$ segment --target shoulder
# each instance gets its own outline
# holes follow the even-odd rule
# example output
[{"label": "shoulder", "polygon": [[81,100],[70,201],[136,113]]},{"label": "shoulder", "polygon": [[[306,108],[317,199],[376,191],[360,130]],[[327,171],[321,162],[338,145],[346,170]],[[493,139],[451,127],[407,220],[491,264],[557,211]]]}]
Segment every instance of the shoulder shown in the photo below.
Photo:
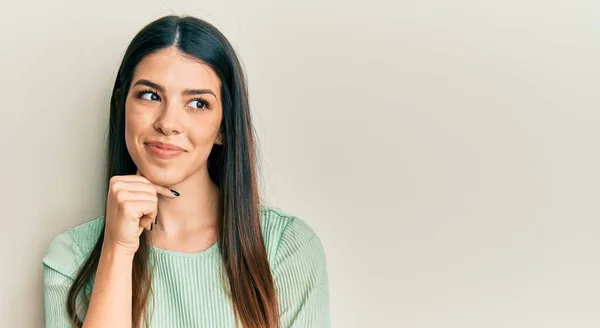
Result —
[{"label": "shoulder", "polygon": [[279,249],[284,244],[290,246],[294,246],[290,244],[300,244],[318,238],[315,232],[309,224],[302,219],[277,207],[261,205],[261,225],[264,242],[268,252],[273,252]]},{"label": "shoulder", "polygon": [[276,286],[278,301],[280,308],[280,320],[283,327],[329,327],[329,286],[325,251],[320,239],[312,228],[302,219],[276,208],[264,208],[262,212],[263,232],[268,253],[272,275]]},{"label": "shoulder", "polygon": [[42,261],[47,266],[67,276],[74,277],[78,269],[87,258],[89,254],[94,247],[104,227],[104,217],[100,216],[78,225],[67,229],[53,238],[48,247]]},{"label": "shoulder", "polygon": [[261,206],[261,223],[264,241],[268,257],[272,267],[275,269],[280,266],[285,262],[291,264],[304,265],[306,261],[325,267],[325,252],[320,239],[311,226],[303,219],[279,208],[268,206]]}]

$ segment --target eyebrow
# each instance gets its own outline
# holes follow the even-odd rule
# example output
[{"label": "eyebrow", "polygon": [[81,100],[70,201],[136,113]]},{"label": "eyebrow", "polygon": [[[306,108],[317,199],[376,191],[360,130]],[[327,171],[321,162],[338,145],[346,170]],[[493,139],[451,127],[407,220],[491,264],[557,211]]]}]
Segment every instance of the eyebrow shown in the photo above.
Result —
[{"label": "eyebrow", "polygon": [[[217,98],[214,92],[209,89],[186,89],[181,93],[185,96],[190,95],[206,94],[210,94]],[[141,85],[145,85],[156,89],[160,91],[161,92],[165,92],[165,88],[162,86],[158,84],[145,79],[140,79],[132,86]]]}]

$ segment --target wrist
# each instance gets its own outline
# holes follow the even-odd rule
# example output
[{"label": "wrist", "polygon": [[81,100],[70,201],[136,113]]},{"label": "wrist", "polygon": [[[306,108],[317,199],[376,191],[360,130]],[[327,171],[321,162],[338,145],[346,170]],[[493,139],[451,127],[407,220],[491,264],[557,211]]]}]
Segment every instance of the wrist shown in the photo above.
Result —
[{"label": "wrist", "polygon": [[132,260],[137,250],[132,248],[121,245],[117,242],[112,242],[109,238],[105,238],[103,242],[102,250],[102,254],[110,255],[111,258],[126,259],[130,259]]}]

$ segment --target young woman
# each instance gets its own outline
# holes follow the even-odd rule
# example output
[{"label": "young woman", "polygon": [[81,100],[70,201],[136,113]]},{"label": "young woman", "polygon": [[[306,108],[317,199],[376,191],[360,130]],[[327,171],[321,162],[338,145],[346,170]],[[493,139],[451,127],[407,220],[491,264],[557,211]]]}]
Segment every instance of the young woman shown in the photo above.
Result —
[{"label": "young woman", "polygon": [[127,49],[118,73],[111,98],[107,158],[108,169],[106,210],[104,215],[63,232],[52,241],[44,258],[44,298],[46,327],[124,328],[129,327],[330,327],[328,283],[324,250],[318,236],[303,220],[261,203],[258,192],[256,147],[244,75],[232,46],[213,25],[193,17],[166,16],[147,25],[136,35]]}]

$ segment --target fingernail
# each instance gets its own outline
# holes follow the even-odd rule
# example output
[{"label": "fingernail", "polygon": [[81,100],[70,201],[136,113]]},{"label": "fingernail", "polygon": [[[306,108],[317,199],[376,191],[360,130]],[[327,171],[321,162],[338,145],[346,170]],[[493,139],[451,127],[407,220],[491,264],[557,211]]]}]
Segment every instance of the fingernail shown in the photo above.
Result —
[{"label": "fingernail", "polygon": [[180,196],[180,195],[177,191],[171,190],[172,193],[176,196]]},{"label": "fingernail", "polygon": [[154,224],[151,224],[150,231],[152,231],[153,227]]},{"label": "fingernail", "polygon": [[156,218],[155,216],[154,224],[157,224],[158,215]]}]

